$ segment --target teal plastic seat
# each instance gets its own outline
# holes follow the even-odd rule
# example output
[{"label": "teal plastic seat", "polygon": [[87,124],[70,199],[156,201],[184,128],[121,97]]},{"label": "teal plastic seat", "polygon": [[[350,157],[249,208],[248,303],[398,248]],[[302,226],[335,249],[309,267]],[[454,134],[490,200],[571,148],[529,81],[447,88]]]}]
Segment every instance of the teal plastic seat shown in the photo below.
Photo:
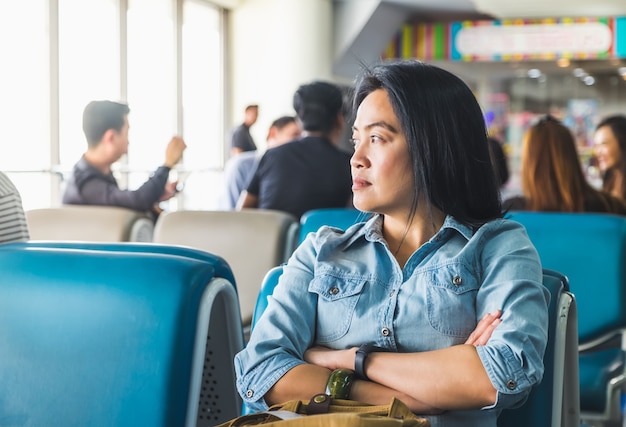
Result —
[{"label": "teal plastic seat", "polygon": [[366,221],[372,214],[349,208],[326,208],[324,209],[318,209],[309,211],[302,215],[300,219],[300,227],[298,241],[298,245],[303,241],[309,233],[317,231],[322,226],[326,225],[335,227],[344,230],[357,223]]},{"label": "teal plastic seat", "polygon": [[218,273],[225,269],[223,260],[170,254],[164,249],[158,253],[130,249],[125,246],[100,244],[89,249],[28,242],[0,246],[0,424],[20,426],[58,425],[63,426],[211,426],[236,417],[241,412],[241,400],[235,388],[233,357],[243,346],[243,335],[237,297],[233,283]]},{"label": "teal plastic seat", "polygon": [[604,426],[621,423],[620,396],[622,386],[626,380],[623,345],[623,333],[626,327],[626,242],[626,217],[607,214],[585,213],[510,212],[508,217],[523,224],[539,253],[544,267],[560,271],[568,277],[572,291],[577,298],[578,322],[580,385],[580,410],[582,420],[594,426]]},{"label": "teal plastic seat", "polygon": [[256,324],[268,305],[268,299],[272,294],[274,289],[277,284],[279,279],[283,271],[283,266],[278,266],[269,270],[263,280],[254,310],[251,326],[252,330]]},{"label": "teal plastic seat", "polygon": [[573,295],[569,291],[569,286],[567,278],[559,272],[543,269],[543,283],[550,292],[548,340],[544,356],[544,375],[540,384],[536,385],[523,405],[517,408],[503,410],[498,419],[498,427],[579,427],[578,363],[576,302]]}]

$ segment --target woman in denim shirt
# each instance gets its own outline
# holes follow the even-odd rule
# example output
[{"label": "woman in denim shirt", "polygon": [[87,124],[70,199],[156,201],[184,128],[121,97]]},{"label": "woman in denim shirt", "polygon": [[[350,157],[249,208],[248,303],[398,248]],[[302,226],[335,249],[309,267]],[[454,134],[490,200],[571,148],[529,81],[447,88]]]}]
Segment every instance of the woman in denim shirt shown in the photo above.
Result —
[{"label": "woman in denim shirt", "polygon": [[501,409],[520,405],[543,376],[543,356],[547,339],[549,294],[542,285],[542,270],[537,252],[520,224],[502,219],[498,187],[490,162],[485,128],[480,107],[470,89],[458,78],[445,70],[416,61],[384,63],[366,71],[357,83],[354,102],[357,113],[353,128],[354,153],[351,160],[355,208],[376,214],[366,222],[354,225],[345,232],[326,226],[309,236],[291,257],[262,317],[256,325],[246,348],[236,356],[237,386],[246,403],[256,411],[290,399],[306,399],[323,392],[334,369],[356,370],[360,375],[351,376],[350,399],[373,404],[386,404],[395,396],[417,413],[427,415],[433,426],[494,427]]}]

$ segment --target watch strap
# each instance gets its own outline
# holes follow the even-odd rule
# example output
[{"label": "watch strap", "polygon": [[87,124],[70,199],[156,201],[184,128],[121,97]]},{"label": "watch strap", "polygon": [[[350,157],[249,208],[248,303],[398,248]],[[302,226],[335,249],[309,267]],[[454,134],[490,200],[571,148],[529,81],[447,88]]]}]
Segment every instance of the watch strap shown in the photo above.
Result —
[{"label": "watch strap", "polygon": [[370,380],[365,373],[365,362],[369,354],[373,352],[386,352],[389,350],[370,344],[363,344],[357,349],[355,357],[355,367],[354,371],[358,378],[364,380]]}]

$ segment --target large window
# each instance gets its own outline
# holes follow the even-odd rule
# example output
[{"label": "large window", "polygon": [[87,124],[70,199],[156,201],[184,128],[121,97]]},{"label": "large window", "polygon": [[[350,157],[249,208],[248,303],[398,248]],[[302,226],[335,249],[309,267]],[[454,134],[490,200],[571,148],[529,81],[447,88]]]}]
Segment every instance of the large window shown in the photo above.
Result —
[{"label": "large window", "polygon": [[58,38],[59,88],[58,104],[59,108],[59,132],[61,169],[66,173],[85,150],[86,143],[82,128],[82,112],[88,101],[101,99],[120,100],[120,60],[117,0],[59,0],[58,20],[59,24]]},{"label": "large window", "polygon": [[215,208],[219,189],[221,184],[221,174],[216,172],[223,162],[224,156],[224,117],[223,67],[219,66],[220,58],[216,54],[222,51],[222,39],[220,31],[222,15],[215,10],[208,8],[198,1],[188,1],[184,3],[182,37],[182,62],[183,66],[182,93],[184,137],[188,147],[185,154],[185,168],[192,172],[182,172],[179,177],[185,184],[185,191],[181,194],[184,198],[184,206],[189,209]]},{"label": "large window", "polygon": [[6,171],[21,191],[25,209],[60,205],[64,179],[87,146],[82,130],[82,111],[89,101],[97,99],[121,100],[130,103],[130,139],[129,154],[113,167],[121,187],[137,188],[164,159],[166,146],[173,134],[181,134],[189,146],[182,162],[172,174],[172,178],[186,180],[185,192],[170,204],[172,208],[191,207],[201,209],[214,207],[223,156],[223,49],[222,10],[207,0],[30,0],[24,1],[0,2],[0,53],[6,62],[0,75],[0,91],[3,95],[1,114],[7,145],[0,159],[0,169]]},{"label": "large window", "polygon": [[49,65],[48,20],[46,12],[46,0],[30,0],[24,1],[0,2],[0,57],[4,58],[0,75],[0,93],[2,97],[0,104],[0,121],[3,131],[2,155],[0,157],[0,170],[12,172],[8,174],[23,194],[25,207],[38,205],[40,200],[48,203],[51,192],[51,175],[40,171],[49,169],[51,160],[50,131],[50,70]]}]

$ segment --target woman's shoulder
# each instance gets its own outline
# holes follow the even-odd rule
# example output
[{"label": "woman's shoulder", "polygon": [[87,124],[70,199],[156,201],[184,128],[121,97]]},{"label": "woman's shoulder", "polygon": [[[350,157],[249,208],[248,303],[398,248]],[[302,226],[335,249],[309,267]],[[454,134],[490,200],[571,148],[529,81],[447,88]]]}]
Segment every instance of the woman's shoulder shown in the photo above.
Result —
[{"label": "woman's shoulder", "polygon": [[318,251],[323,247],[336,246],[346,246],[375,229],[378,225],[376,218],[369,216],[365,216],[362,218],[358,218],[355,223],[343,228],[330,225],[323,225],[316,231],[308,233],[304,241],[311,245]]},{"label": "woman's shoulder", "polygon": [[335,244],[350,240],[355,237],[364,233],[365,222],[358,222],[345,229],[330,225],[322,225],[317,231],[310,234],[311,239],[319,245],[326,244]]}]

